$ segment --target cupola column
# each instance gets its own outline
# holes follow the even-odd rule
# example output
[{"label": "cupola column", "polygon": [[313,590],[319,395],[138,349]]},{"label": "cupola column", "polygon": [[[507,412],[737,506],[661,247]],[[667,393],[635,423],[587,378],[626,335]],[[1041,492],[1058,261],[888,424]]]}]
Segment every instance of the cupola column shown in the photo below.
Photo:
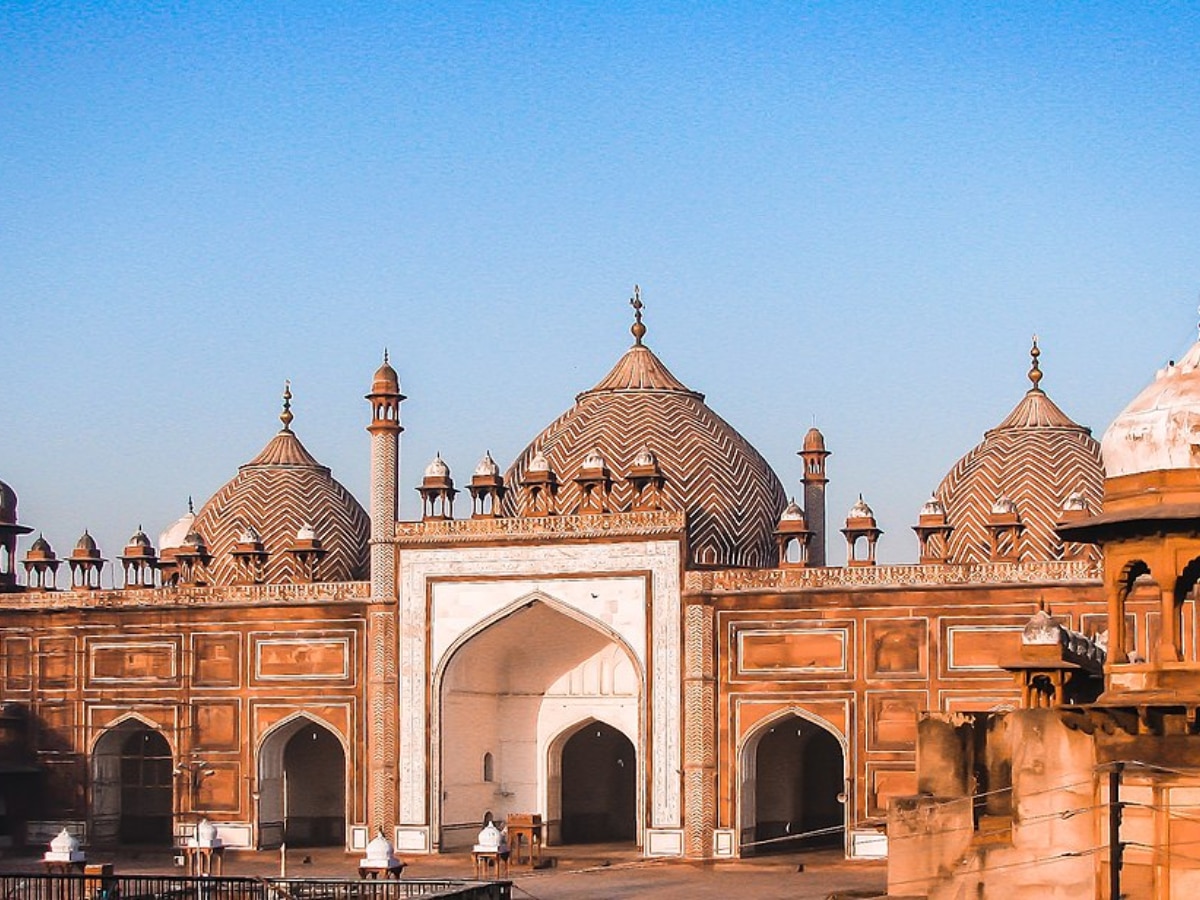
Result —
[{"label": "cupola column", "polygon": [[371,405],[371,422],[367,429],[371,435],[370,565],[371,595],[367,626],[368,663],[366,749],[368,762],[367,823],[388,833],[397,824],[398,708],[396,648],[398,644],[396,610],[398,597],[395,546],[395,530],[398,516],[399,436],[403,429],[400,423],[400,406],[405,398],[401,393],[398,375],[390,365],[386,350],[382,364],[375,374],[370,392],[365,396]]}]

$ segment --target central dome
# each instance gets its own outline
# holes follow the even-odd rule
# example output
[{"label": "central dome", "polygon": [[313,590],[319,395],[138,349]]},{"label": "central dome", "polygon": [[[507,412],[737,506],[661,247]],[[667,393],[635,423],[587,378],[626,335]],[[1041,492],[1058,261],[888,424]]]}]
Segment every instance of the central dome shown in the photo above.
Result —
[{"label": "central dome", "polygon": [[613,511],[630,510],[635,491],[627,476],[631,469],[644,463],[649,450],[664,480],[661,495],[663,508],[686,511],[690,563],[706,567],[766,567],[776,563],[777,550],[773,531],[787,502],[783,486],[766,461],[737,431],[705,405],[703,396],[682,384],[650,350],[639,342],[625,353],[610,372],[595,387],[578,395],[575,405],[542,431],[514,462],[505,476],[510,492],[505,502],[509,515],[524,509],[522,481],[535,459],[543,456],[558,480],[557,509],[564,513],[575,513],[583,499],[583,490],[575,481],[589,458],[599,454],[613,479],[607,507]]}]

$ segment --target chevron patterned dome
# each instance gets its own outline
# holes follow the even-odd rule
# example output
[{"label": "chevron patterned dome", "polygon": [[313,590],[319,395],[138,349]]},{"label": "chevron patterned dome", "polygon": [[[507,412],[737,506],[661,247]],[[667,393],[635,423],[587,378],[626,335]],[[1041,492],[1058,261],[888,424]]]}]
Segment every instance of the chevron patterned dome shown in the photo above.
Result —
[{"label": "chevron patterned dome", "polygon": [[298,532],[308,527],[317,533],[326,552],[317,569],[318,581],[349,581],[367,578],[369,518],[354,497],[309,453],[289,427],[291,416],[285,407],[284,427],[254,459],[239,468],[238,474],[207,501],[196,516],[191,528],[205,539],[211,558],[208,569],[208,582],[217,585],[237,583],[243,577],[232,552],[249,530],[256,533],[267,555],[264,580],[268,583],[283,583],[308,580],[290,551],[296,544]]},{"label": "chevron patterned dome", "polygon": [[638,342],[595,387],[578,395],[574,406],[543,430],[514,462],[507,473],[506,514],[524,511],[526,499],[521,481],[528,471],[547,466],[557,477],[556,509],[565,515],[578,510],[584,493],[575,480],[591,456],[600,455],[613,481],[606,507],[613,512],[631,509],[635,488],[627,477],[632,467],[644,464],[648,450],[665,480],[660,495],[663,508],[686,511],[691,565],[709,567],[764,567],[776,564],[777,552],[774,531],[787,502],[783,486],[766,461],[739,433],[704,404],[704,396],[684,386],[638,338]]},{"label": "chevron patterned dome", "polygon": [[[997,514],[998,504],[1015,509],[1022,530],[1019,542],[1021,562],[1062,559],[1063,545],[1055,528],[1069,497],[1079,493],[1094,511],[1099,509],[1103,491],[1103,473],[1099,445],[1087,428],[1072,421],[1038,386],[1042,376],[1036,360],[1040,354],[1035,341],[1032,353],[1033,362],[1029,375],[1033,386],[1006,418],[986,433],[982,442],[960,459],[943,479],[935,494],[944,506],[952,530],[949,543],[950,561],[959,563],[984,562],[991,559],[992,535],[988,527],[990,516]],[[1086,551],[1088,559],[1099,560],[1099,551],[1090,545]]]}]

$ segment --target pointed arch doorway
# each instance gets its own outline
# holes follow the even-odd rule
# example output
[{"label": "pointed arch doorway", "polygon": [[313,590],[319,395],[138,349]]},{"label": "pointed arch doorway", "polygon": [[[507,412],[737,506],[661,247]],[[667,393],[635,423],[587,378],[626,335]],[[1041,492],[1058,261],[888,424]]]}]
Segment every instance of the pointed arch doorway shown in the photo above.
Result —
[{"label": "pointed arch doorway", "polygon": [[273,729],[261,743],[258,764],[258,843],[261,848],[277,847],[282,843],[297,847],[344,846],[346,839],[346,754],[341,740],[328,726],[306,715],[298,715]]},{"label": "pointed arch doorway", "polygon": [[741,756],[742,777],[739,798],[741,830],[741,853],[745,856],[816,848],[845,846],[846,824],[846,759],[843,741],[830,728],[793,711],[764,723],[745,742]]},{"label": "pointed arch doorway", "polygon": [[98,845],[171,845],[173,841],[173,817],[174,803],[172,750],[161,732],[139,719],[128,719],[106,731],[96,742],[92,756],[92,841]]},{"label": "pointed arch doorway", "polygon": [[[642,825],[637,813],[645,777],[641,742],[643,672],[622,640],[602,625],[552,599],[538,595],[520,600],[466,633],[446,655],[435,684],[439,701],[435,726],[436,757],[435,786],[437,832],[441,849],[459,849],[472,845],[486,813],[501,821],[514,812],[541,815],[550,844],[563,841],[563,749],[584,722],[610,736],[608,759],[632,786],[633,800],[622,799],[621,833],[638,840]],[[613,754],[618,736],[624,744]]]},{"label": "pointed arch doorway", "polygon": [[630,740],[618,730],[603,722],[584,723],[550,752],[558,754],[560,795],[561,842],[565,844],[627,842],[636,839],[636,779],[634,763],[636,752]]}]

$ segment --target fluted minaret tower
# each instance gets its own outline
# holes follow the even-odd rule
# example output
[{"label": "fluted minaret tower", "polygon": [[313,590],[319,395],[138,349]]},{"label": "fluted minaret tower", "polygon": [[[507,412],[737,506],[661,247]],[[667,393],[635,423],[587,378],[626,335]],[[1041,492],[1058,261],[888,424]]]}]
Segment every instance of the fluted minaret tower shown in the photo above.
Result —
[{"label": "fluted minaret tower", "polygon": [[396,610],[398,596],[394,537],[398,513],[400,405],[405,398],[401,393],[397,373],[390,365],[385,350],[383,363],[374,375],[371,391],[365,398],[371,403],[372,417],[368,430],[371,435],[370,567],[371,593],[367,626],[368,670],[367,701],[368,806],[366,823],[390,833],[397,821],[397,797],[394,773],[397,768],[396,711],[398,707],[396,672],[397,621]]},{"label": "fluted minaret tower", "polygon": [[365,396],[372,406],[372,420],[367,429],[371,434],[371,489],[370,508],[371,530],[371,597],[374,602],[396,602],[394,536],[398,513],[399,436],[403,429],[400,423],[400,403],[406,399],[401,393],[398,375],[390,365],[385,349],[383,363],[375,373],[370,394]]},{"label": "fluted minaret tower", "polygon": [[823,434],[814,426],[806,433],[802,448],[798,453],[803,462],[804,512],[808,527],[812,533],[808,556],[808,565],[815,567],[826,566],[826,487],[828,480],[826,473],[826,460],[830,453],[826,450]]}]

